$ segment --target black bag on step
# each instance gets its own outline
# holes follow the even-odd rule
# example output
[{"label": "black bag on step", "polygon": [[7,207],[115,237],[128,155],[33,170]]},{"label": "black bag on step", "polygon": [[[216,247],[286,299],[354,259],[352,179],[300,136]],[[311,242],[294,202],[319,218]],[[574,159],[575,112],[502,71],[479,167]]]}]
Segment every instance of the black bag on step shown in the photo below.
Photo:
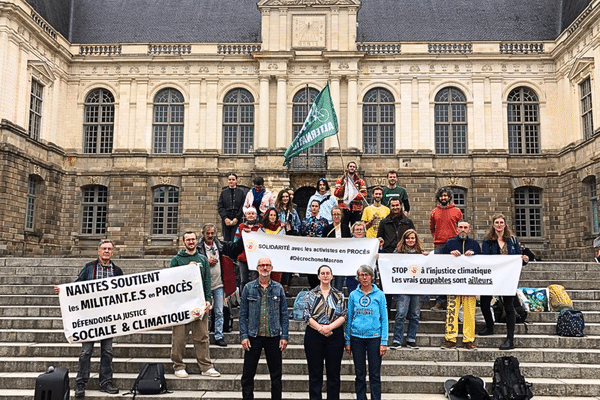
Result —
[{"label": "black bag on step", "polygon": [[159,394],[168,392],[163,363],[146,363],[141,368],[140,372],[131,389],[130,393],[133,393],[133,398],[134,400],[137,393],[144,394]]},{"label": "black bag on step", "polygon": [[500,357],[496,358],[493,368],[493,375],[492,394],[494,400],[527,400],[532,398],[531,384],[526,382],[520,371],[518,359],[509,355],[508,357]]},{"label": "black bag on step", "polygon": [[561,336],[574,337],[584,337],[584,332],[585,324],[583,315],[581,311],[573,309],[563,309],[559,314],[557,320],[556,331],[557,335]]},{"label": "black bag on step", "polygon": [[457,383],[452,386],[449,392],[449,394],[459,397],[472,400],[490,400],[490,397],[485,388],[485,384],[481,378],[471,375],[465,375],[458,380]]}]

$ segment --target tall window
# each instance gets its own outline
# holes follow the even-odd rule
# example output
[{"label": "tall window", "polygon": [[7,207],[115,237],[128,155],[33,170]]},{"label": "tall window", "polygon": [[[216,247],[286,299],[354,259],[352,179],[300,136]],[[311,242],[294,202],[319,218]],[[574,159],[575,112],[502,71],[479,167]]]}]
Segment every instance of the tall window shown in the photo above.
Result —
[{"label": "tall window", "polygon": [[29,118],[29,123],[28,132],[30,137],[35,140],[39,140],[40,136],[41,124],[42,112],[43,90],[43,85],[36,80],[32,78],[31,91],[30,101]]},{"label": "tall window", "polygon": [[516,235],[523,237],[542,237],[542,220],[541,216],[542,206],[542,193],[541,189],[532,187],[523,187],[514,190],[515,199],[515,213]]},{"label": "tall window", "polygon": [[102,89],[97,89],[89,93],[85,100],[84,119],[84,153],[93,153],[100,154],[111,153],[113,146],[114,124],[114,96],[108,90]]},{"label": "tall window", "polygon": [[581,111],[582,125],[583,135],[584,139],[588,139],[592,137],[593,133],[592,101],[591,86],[590,78],[586,78],[579,86],[580,87],[581,105]]},{"label": "tall window", "polygon": [[248,154],[253,151],[254,131],[254,99],[252,95],[249,91],[242,89],[234,89],[227,94],[224,99],[223,112],[223,148],[225,154]]},{"label": "tall window", "polygon": [[363,100],[363,150],[365,154],[392,154],[394,150],[395,113],[394,98],[390,92],[381,88],[376,88],[367,92]]},{"label": "tall window", "polygon": [[153,214],[152,235],[177,235],[178,217],[179,190],[177,187],[169,186],[163,186],[153,189]]},{"label": "tall window", "polygon": [[593,234],[598,234],[600,231],[600,226],[598,218],[598,204],[597,185],[597,181],[595,176],[591,176],[583,182],[587,185],[587,192],[589,196],[590,214],[591,229]]},{"label": "tall window", "polygon": [[510,154],[540,154],[539,126],[539,101],[535,92],[527,87],[520,87],[511,91],[508,96],[507,112],[509,151]]},{"label": "tall window", "polygon": [[[293,99],[293,120],[292,122],[293,134],[294,139],[300,131],[311,107],[315,99],[319,92],[315,89],[306,87],[297,92]],[[323,140],[307,150],[309,155],[322,155],[324,152]],[[305,155],[308,153],[304,152],[300,153]]]},{"label": "tall window", "polygon": [[25,223],[25,230],[29,231],[33,231],[35,227],[36,206],[39,189],[39,180],[32,176],[29,176],[28,187],[26,208]]},{"label": "tall window", "polygon": [[466,212],[466,195],[467,191],[464,189],[457,187],[451,187],[453,194],[453,201],[456,207],[460,209],[462,213],[465,220],[467,219]]},{"label": "tall window", "polygon": [[175,89],[169,88],[161,91],[157,94],[154,100],[153,137],[153,152],[159,154],[181,154],[183,150],[184,107],[184,99],[181,93]]},{"label": "tall window", "polygon": [[82,225],[81,230],[82,234],[97,235],[104,234],[106,231],[108,197],[108,189],[104,186],[87,186],[82,189]]},{"label": "tall window", "polygon": [[467,150],[467,110],[466,97],[459,89],[452,87],[442,89],[438,92],[435,98],[435,146],[437,154],[466,154]]}]

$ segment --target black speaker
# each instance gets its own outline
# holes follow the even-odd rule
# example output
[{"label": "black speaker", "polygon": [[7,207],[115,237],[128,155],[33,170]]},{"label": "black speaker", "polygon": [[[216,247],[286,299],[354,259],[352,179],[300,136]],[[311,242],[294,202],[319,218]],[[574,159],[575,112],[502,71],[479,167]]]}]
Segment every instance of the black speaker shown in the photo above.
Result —
[{"label": "black speaker", "polygon": [[68,400],[70,396],[68,369],[64,368],[59,368],[49,367],[47,372],[38,376],[36,382],[34,400]]}]

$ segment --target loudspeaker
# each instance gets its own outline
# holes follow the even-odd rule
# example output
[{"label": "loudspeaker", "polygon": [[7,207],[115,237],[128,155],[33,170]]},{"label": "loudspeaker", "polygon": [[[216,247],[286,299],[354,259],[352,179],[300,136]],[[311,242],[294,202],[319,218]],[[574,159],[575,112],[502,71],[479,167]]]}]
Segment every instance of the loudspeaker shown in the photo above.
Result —
[{"label": "loudspeaker", "polygon": [[64,368],[55,368],[51,366],[46,373],[39,375],[36,380],[34,400],[68,400],[70,396],[68,369]]}]

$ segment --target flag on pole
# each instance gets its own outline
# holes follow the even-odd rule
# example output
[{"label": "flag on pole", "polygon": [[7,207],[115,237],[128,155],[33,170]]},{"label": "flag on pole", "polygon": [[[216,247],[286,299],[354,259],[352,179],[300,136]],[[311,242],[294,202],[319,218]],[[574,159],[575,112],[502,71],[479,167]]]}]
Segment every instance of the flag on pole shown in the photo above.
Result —
[{"label": "flag on pole", "polygon": [[285,159],[283,165],[285,166],[289,164],[291,160],[305,150],[323,140],[325,138],[337,134],[339,130],[338,123],[330,93],[329,85],[327,84],[317,96],[300,131],[289,146],[284,155]]}]

